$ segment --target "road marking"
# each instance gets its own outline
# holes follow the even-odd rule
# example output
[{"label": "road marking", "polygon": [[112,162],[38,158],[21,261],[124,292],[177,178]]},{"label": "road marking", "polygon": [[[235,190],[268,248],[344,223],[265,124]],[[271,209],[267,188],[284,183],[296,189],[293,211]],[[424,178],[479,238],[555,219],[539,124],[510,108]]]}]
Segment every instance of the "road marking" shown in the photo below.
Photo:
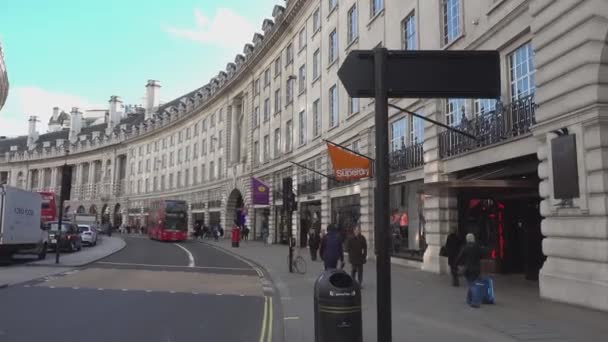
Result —
[{"label": "road marking", "polygon": [[265,297],[263,314],[262,318],[262,322],[261,331],[259,342],[265,342],[267,321],[268,309],[268,297]]},{"label": "road marking", "polygon": [[29,288],[31,286],[29,285],[24,285],[25,288]]},{"label": "road marking", "polygon": [[49,286],[49,288],[54,289],[56,287],[54,286]]},{"label": "road marking", "polygon": [[292,316],[288,317],[284,317],[284,320],[297,320],[301,319],[297,316]]},{"label": "road marking", "polygon": [[126,292],[129,290],[127,289],[121,289],[121,291]]},{"label": "road marking", "polygon": [[267,337],[267,342],[271,342],[273,333],[273,297],[268,297],[269,299],[269,319],[268,323],[269,325]]},{"label": "road marking", "polygon": [[151,290],[146,290],[147,294],[148,293],[154,292]]},{"label": "road marking", "polygon": [[102,288],[97,288],[97,290],[101,291],[105,290]]},{"label": "road marking", "polygon": [[78,287],[72,287],[73,290],[77,290],[80,288]]},{"label": "road marking", "polygon": [[[187,268],[219,270],[224,270],[245,271],[251,271],[251,268],[241,268],[223,267],[201,266],[197,266],[189,267],[191,266],[173,265],[164,265],[148,264],[128,263],[106,262],[97,262],[97,264],[107,265],[122,266],[130,266],[137,267],[135,266],[150,267],[155,267],[178,268]],[[243,275],[246,276],[248,275]]]},{"label": "road marking", "polygon": [[169,293],[173,294],[177,293],[174,291],[169,291]]},{"label": "road marking", "polygon": [[189,259],[189,263],[188,267],[195,267],[195,264],[194,257],[190,251],[181,245],[176,243],[175,245],[183,250],[187,253]]}]

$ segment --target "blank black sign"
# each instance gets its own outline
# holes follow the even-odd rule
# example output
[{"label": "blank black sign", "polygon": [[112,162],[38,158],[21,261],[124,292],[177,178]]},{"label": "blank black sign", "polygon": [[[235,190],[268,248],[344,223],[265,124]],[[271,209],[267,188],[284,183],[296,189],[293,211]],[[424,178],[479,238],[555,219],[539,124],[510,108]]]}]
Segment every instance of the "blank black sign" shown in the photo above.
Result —
[{"label": "blank black sign", "polygon": [[554,194],[554,198],[559,199],[568,199],[577,198],[580,196],[578,176],[577,156],[575,135],[564,135],[551,140],[553,178]]}]

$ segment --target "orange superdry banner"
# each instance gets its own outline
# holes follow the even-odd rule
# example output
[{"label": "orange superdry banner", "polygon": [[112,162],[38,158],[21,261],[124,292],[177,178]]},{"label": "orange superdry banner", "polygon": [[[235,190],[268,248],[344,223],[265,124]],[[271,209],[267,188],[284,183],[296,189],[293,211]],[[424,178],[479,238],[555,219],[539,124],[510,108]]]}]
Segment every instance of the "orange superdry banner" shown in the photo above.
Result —
[{"label": "orange superdry banner", "polygon": [[328,152],[333,168],[335,178],[339,181],[345,181],[361,179],[372,176],[372,164],[369,159],[355,154],[341,148],[330,143],[327,143]]}]

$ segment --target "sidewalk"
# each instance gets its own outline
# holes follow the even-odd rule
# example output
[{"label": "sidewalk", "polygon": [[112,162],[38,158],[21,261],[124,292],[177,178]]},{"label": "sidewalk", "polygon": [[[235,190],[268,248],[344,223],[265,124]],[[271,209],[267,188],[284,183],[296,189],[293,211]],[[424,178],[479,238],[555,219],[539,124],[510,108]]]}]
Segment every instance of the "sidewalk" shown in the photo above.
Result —
[{"label": "sidewalk", "polygon": [[9,286],[68,271],[75,267],[84,266],[115,253],[124,248],[126,244],[123,239],[116,237],[110,237],[104,236],[95,247],[84,247],[81,251],[74,253],[62,253],[60,256],[60,264],[55,264],[55,253],[48,253],[45,260],[31,262],[26,264],[4,267],[0,268],[0,288]]},{"label": "sidewalk", "polygon": [[[424,272],[417,269],[392,265],[392,299],[393,341],[467,341],[517,341],[528,340],[555,341],[604,341],[608,335],[608,313],[604,313],[552,302],[540,299],[536,283],[520,280],[514,276],[495,276],[496,305],[483,305],[481,309],[472,309],[464,303],[465,288],[452,288],[448,277]],[[313,303],[313,288],[315,280],[322,268],[321,262],[311,262],[307,249],[299,250],[307,262],[307,273],[303,275],[289,273],[287,260],[288,250],[286,246],[268,245],[250,241],[242,243],[240,248],[231,248],[229,239],[217,242],[209,241],[208,243],[228,250],[263,266],[271,276],[280,293],[283,307],[286,340],[296,342],[314,342]],[[364,267],[364,288],[362,292],[364,331],[364,342],[376,341],[376,283],[375,261],[370,261]]]}]

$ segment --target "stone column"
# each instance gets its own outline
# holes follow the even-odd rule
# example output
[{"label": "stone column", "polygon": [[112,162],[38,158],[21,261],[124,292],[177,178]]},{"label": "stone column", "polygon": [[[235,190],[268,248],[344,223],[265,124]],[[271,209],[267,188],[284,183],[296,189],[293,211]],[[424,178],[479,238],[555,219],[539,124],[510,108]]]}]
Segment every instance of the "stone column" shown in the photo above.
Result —
[{"label": "stone column", "polygon": [[[586,0],[581,1],[531,1],[529,7],[533,17],[532,24],[536,87],[536,102],[539,106],[536,112],[537,125],[533,126],[533,132],[539,143],[538,154],[539,162],[538,173],[541,180],[539,190],[542,200],[540,207],[541,215],[545,217],[540,226],[545,237],[542,247],[547,258],[540,272],[539,286],[541,297],[608,311],[608,169],[608,126],[605,105],[608,101],[608,74],[602,71],[608,68],[608,4],[603,0]],[[578,179],[571,180],[578,183],[580,195],[572,200],[572,205],[560,206],[560,200],[555,199],[551,142],[556,136],[553,131],[565,128],[576,137],[577,159],[572,161],[578,165]]]},{"label": "stone column", "polygon": [[[448,268],[446,259],[439,256],[440,249],[443,245],[451,227],[456,226],[458,217],[457,210],[457,202],[455,197],[446,191],[441,191],[427,198],[424,203],[424,213],[426,221],[425,230],[425,235],[427,246],[423,259],[422,270],[438,273],[445,273]],[[425,163],[424,168],[425,183],[431,183],[448,180],[443,171],[443,163],[440,156],[438,136],[442,128],[425,121],[425,137],[423,146]],[[424,111],[428,113],[428,117],[438,121],[442,121],[442,100],[432,100],[427,102]]]}]

